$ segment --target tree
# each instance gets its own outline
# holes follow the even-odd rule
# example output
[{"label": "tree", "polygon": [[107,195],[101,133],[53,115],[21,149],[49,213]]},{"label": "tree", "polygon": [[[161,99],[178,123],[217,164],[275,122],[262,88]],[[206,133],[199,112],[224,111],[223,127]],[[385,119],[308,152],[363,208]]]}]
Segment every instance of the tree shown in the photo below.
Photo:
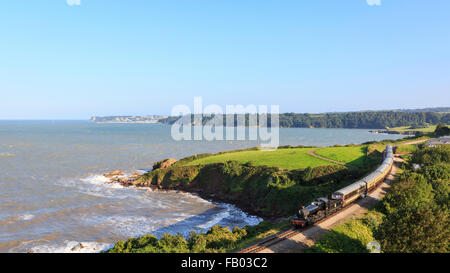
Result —
[{"label": "tree", "polygon": [[383,252],[408,253],[445,253],[449,251],[449,244],[450,232],[449,225],[448,210],[434,205],[422,204],[418,206],[408,207],[404,207],[392,213],[387,215],[375,234],[375,238],[380,242]]},{"label": "tree", "polygon": [[437,147],[430,147],[417,150],[413,152],[413,156],[412,163],[414,163],[426,166],[438,164],[442,162],[450,162],[450,146],[448,145],[441,145]]},{"label": "tree", "polygon": [[436,128],[434,132],[435,135],[437,136],[441,136],[450,135],[450,129],[447,125],[443,123],[439,123]]},{"label": "tree", "polygon": [[386,212],[388,213],[392,213],[401,208],[408,207],[416,206],[422,203],[430,204],[434,202],[434,198],[433,189],[430,183],[428,183],[422,175],[416,173],[410,172],[405,172],[400,179],[400,181],[392,185],[391,191],[387,194],[383,200],[383,204]]}]

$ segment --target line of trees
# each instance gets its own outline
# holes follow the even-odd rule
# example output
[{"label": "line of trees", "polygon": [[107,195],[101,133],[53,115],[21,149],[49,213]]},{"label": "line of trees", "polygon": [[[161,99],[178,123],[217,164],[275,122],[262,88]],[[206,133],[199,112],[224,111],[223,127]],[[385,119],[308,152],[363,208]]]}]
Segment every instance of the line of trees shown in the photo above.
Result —
[{"label": "line of trees", "polygon": [[[450,113],[424,112],[409,112],[387,111],[368,111],[365,112],[331,113],[321,114],[311,114],[285,113],[279,115],[279,125],[283,128],[349,128],[372,129],[383,129],[387,127],[412,126],[415,128],[423,127],[428,123],[432,124],[443,123],[450,123]],[[181,117],[169,117],[158,122],[165,124],[173,124]],[[204,125],[213,119],[214,115],[206,115],[201,118]],[[250,118],[250,114],[242,114],[245,120],[245,125],[248,126]],[[237,119],[238,115],[233,116],[234,126],[238,125]],[[270,127],[271,119],[269,114],[267,123]],[[223,124],[226,124],[226,115],[223,115]],[[191,123],[194,124],[194,115],[191,115]]]}]

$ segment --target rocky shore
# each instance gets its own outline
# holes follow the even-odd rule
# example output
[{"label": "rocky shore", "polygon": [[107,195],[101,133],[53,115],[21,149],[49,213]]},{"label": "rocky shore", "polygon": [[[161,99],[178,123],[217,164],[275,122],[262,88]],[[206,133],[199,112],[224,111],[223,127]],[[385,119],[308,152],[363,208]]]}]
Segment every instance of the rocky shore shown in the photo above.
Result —
[{"label": "rocky shore", "polygon": [[[123,172],[119,170],[115,170],[112,172],[103,174],[105,178],[109,178],[108,184],[117,183],[125,187],[142,187],[149,188],[156,191],[171,191],[184,192],[196,195],[204,199],[216,202],[232,204],[239,208],[243,211],[251,215],[255,215],[266,220],[269,219],[274,220],[279,218],[262,212],[254,207],[248,205],[245,199],[233,199],[226,195],[221,193],[215,189],[207,189],[200,187],[197,185],[191,185],[187,186],[182,183],[176,183],[178,184],[169,186],[162,183],[145,183],[147,173],[134,173],[128,176]],[[177,162],[178,161],[171,158],[163,160],[154,163],[151,173],[157,170],[164,171]]]},{"label": "rocky shore", "polygon": [[384,130],[371,130],[368,132],[375,134],[397,134],[402,135],[415,136],[417,134],[422,132],[418,131],[402,131]]},{"label": "rocky shore", "polygon": [[132,174],[128,176],[123,172],[118,170],[114,170],[113,172],[104,174],[104,177],[109,178],[110,180],[107,184],[117,183],[121,184],[125,186],[126,185],[130,186],[135,181],[140,178],[143,174],[137,172]]},{"label": "rocky shore", "polygon": [[338,165],[331,165],[305,169],[289,170],[265,166],[257,166],[250,164],[245,164],[235,161],[203,165],[189,165],[188,162],[206,155],[197,155],[178,160],[168,159],[157,162],[153,165],[153,170],[143,174],[135,174],[128,176],[118,170],[104,175],[110,179],[110,183],[118,183],[125,187],[147,188],[159,191],[176,191],[194,194],[204,199],[216,202],[231,204],[248,214],[257,216],[267,220],[274,220],[292,215],[301,204],[305,204],[318,197],[325,196],[331,192],[366,174],[373,167],[369,164],[361,168],[348,168]]},{"label": "rocky shore", "polygon": [[[113,172],[104,174],[103,173],[104,177],[111,179],[110,180],[107,184],[118,183],[126,187],[133,186],[137,186],[138,184],[136,183],[144,174],[137,172],[132,174],[128,176],[123,172],[119,170],[114,170]],[[157,162],[153,164],[153,169],[151,170],[163,169],[167,168],[171,166],[178,161],[172,158],[168,159],[162,160]],[[162,189],[162,187],[153,187],[156,188]]]}]

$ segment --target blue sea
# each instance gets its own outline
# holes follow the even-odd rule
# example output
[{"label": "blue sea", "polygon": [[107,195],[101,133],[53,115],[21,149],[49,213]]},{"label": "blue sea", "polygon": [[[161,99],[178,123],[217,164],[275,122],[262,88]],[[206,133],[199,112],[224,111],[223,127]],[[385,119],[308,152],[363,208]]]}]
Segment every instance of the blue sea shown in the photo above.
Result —
[{"label": "blue sea", "polygon": [[[217,224],[231,227],[258,224],[262,219],[245,213],[230,204],[215,203],[187,193],[150,191],[150,189],[126,188],[116,184],[108,184],[103,174],[118,169],[128,174],[149,170],[155,161],[171,157],[177,159],[199,153],[210,153],[258,146],[258,141],[174,141],[170,136],[171,126],[152,124],[99,124],[86,121],[0,121],[0,252],[97,252],[106,249],[119,240],[150,233],[160,236],[166,232],[175,234],[179,232],[186,236],[190,230],[205,231]],[[368,130],[350,129],[316,129],[290,128],[280,130],[280,145],[309,145],[326,146],[338,144],[357,144],[372,140],[395,139],[402,137],[398,135],[370,134]]]}]

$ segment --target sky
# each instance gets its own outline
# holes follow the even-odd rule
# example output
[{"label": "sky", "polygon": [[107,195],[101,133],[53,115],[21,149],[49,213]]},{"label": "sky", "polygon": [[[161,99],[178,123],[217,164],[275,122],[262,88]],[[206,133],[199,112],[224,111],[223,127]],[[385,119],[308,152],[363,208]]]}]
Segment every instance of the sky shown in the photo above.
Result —
[{"label": "sky", "polygon": [[312,113],[450,106],[450,0],[184,0],[9,0],[1,4],[0,13],[0,119],[87,119],[92,116],[169,114],[174,106],[181,104],[193,107],[194,97],[202,97],[204,105],[217,104],[225,109],[225,105],[279,105],[281,112]]}]

